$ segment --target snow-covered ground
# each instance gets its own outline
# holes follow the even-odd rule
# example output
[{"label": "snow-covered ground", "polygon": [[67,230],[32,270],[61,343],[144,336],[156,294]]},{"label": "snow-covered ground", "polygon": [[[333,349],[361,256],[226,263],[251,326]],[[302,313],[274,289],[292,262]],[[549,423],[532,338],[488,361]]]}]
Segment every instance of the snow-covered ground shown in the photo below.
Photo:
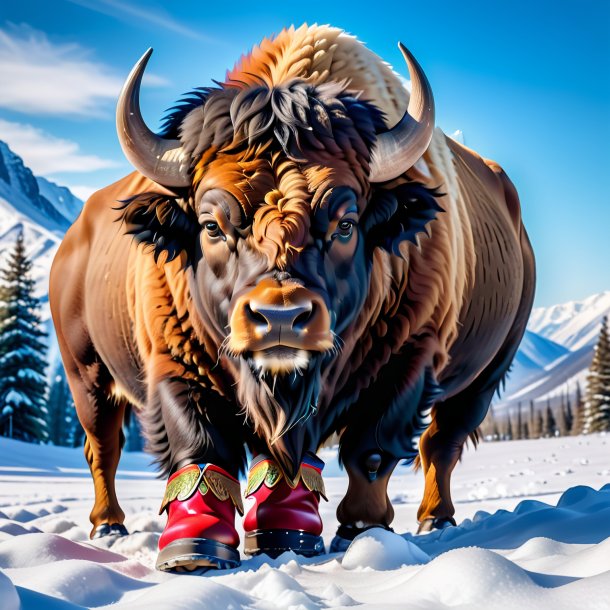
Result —
[{"label": "snow-covered ground", "polygon": [[[388,492],[396,509],[394,528],[401,536],[375,529],[355,541],[347,552],[307,560],[288,553],[273,561],[265,557],[244,560],[240,568],[196,576],[159,573],[153,567],[163,517],[156,517],[164,486],[148,466],[149,458],[142,454],[124,454],[117,485],[131,536],[90,542],[87,537],[93,490],[80,450],[33,446],[0,438],[0,609],[55,610],[112,606],[118,609],[255,609],[380,608],[550,608],[554,610],[610,608],[610,435],[482,444],[477,451],[467,450],[452,479],[458,527],[417,537],[415,515],[422,491],[422,475],[400,465]],[[330,502],[322,506],[327,546],[337,528],[334,512],[348,484],[331,449],[321,456],[328,462],[324,473]]]}]

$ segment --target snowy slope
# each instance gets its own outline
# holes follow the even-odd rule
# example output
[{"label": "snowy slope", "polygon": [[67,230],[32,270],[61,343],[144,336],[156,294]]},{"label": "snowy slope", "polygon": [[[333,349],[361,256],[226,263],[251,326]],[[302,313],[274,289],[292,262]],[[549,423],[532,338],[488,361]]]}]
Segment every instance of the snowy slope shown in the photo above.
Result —
[{"label": "snowy slope", "polygon": [[512,365],[511,373],[508,378],[505,391],[507,395],[511,395],[541,376],[546,369],[570,353],[570,350],[555,342],[527,329]]},{"label": "snowy slope", "polygon": [[37,176],[36,179],[39,189],[40,194],[51,203],[58,212],[71,223],[75,220],[81,210],[84,202],[77,197],[66,187],[61,186],[45,178]]},{"label": "snowy slope", "polygon": [[[248,608],[266,610],[362,607],[379,609],[408,608],[512,608],[566,610],[607,608],[610,583],[610,437],[594,436],[482,444],[477,451],[467,451],[452,480],[458,527],[421,536],[414,535],[415,515],[422,491],[422,475],[400,466],[388,489],[396,509],[395,534],[374,529],[355,541],[347,552],[307,560],[288,553],[273,561],[265,557],[244,560],[240,568],[194,576],[159,573],[153,570],[157,541],[164,522],[156,513],[165,486],[147,467],[148,457],[129,453],[119,472],[118,491],[131,535],[125,538],[87,541],[88,515],[92,499],[92,486],[81,451],[28,445],[0,438],[0,607],[6,610],[73,610],[83,608],[221,610]],[[322,504],[325,542],[330,542],[337,524],[333,513],[348,484],[332,450],[325,450],[325,480],[330,502]]]},{"label": "snowy slope", "polygon": [[13,153],[6,144],[0,141],[0,261],[2,261],[15,243],[17,233],[23,228],[27,253],[33,260],[33,273],[37,286],[37,295],[45,300],[51,263],[63,235],[69,226],[82,203],[67,190],[43,179],[37,179],[18,156]]},{"label": "snowy slope", "polygon": [[581,301],[574,301],[546,308],[536,308],[532,312],[524,338],[516,356],[503,393],[500,399],[496,399],[496,406],[501,410],[507,407],[515,407],[519,401],[524,403],[530,400],[543,401],[559,397],[567,391],[573,396],[578,383],[583,391],[586,387],[586,380],[594,349],[599,333],[603,316],[610,315],[610,291],[591,296]]},{"label": "snowy slope", "polygon": [[581,301],[574,301],[546,308],[537,308],[533,310],[528,325],[528,329],[561,345],[571,350],[576,350],[586,345],[594,345],[598,335],[602,316],[610,314],[610,291],[606,291],[599,294],[593,295]]}]

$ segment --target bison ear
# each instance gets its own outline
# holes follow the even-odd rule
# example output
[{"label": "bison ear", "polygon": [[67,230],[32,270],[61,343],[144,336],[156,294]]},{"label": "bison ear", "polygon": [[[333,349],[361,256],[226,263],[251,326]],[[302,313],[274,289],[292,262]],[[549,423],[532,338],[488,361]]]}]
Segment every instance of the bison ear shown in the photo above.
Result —
[{"label": "bison ear", "polygon": [[188,205],[183,207],[178,203],[177,198],[157,193],[143,193],[131,198],[120,202],[120,206],[116,209],[120,211],[119,220],[124,223],[126,234],[133,235],[136,241],[150,247],[156,263],[164,255],[164,262],[169,262],[184,253],[188,262],[192,262],[198,241],[199,227],[195,214]]},{"label": "bison ear", "polygon": [[439,213],[444,211],[438,203],[437,198],[443,195],[436,189],[430,189],[419,183],[404,183],[392,189],[377,189],[367,207],[367,213],[363,220],[364,229],[368,237],[367,241],[373,248],[380,247],[397,256],[401,256],[400,245],[406,241],[417,243],[417,235],[421,233],[428,235],[428,224],[436,218]]}]

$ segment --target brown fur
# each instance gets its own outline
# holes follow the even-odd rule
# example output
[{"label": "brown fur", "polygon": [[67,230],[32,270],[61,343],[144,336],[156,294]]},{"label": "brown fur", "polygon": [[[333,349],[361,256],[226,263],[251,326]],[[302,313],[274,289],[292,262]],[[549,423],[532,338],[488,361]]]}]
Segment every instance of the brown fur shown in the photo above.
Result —
[{"label": "brown fur", "polygon": [[[447,425],[443,418],[449,404],[480,382],[487,393],[486,371],[506,369],[522,334],[533,295],[533,257],[521,221],[516,192],[499,167],[436,132],[424,159],[430,174],[424,178],[414,170],[384,188],[402,185],[415,175],[440,192],[437,201],[444,211],[414,243],[403,242],[399,258],[378,247],[372,254],[370,281],[362,309],[340,336],[340,345],[324,370],[316,369],[319,392],[316,415],[307,421],[308,435],[294,441],[280,433],[310,413],[306,386],[298,386],[304,405],[292,415],[269,396],[269,386],[256,382],[247,366],[222,352],[230,339],[224,327],[238,294],[245,294],[262,274],[292,268],[314,243],[312,217],[326,207],[325,195],[334,188],[349,187],[356,193],[358,213],[365,216],[372,190],[367,180],[369,156],[375,125],[349,91],[356,89],[385,112],[388,125],[403,111],[406,94],[389,68],[350,38],[326,27],[288,30],[258,46],[228,74],[225,87],[208,95],[203,113],[196,108],[182,120],[180,137],[193,160],[193,189],[181,199],[135,172],[92,196],[62,244],[52,267],[50,295],[53,316],[76,407],[88,437],[86,452],[96,487],[96,504],[91,516],[93,524],[123,520],[114,492],[113,474],[119,459],[119,415],[127,400],[148,416],[147,431],[151,446],[161,448],[160,463],[176,466],[186,457],[170,441],[176,425],[163,408],[153,409],[164,383],[182,383],[202,421],[214,417],[236,433],[235,443],[266,441],[239,435],[261,432],[278,442],[270,449],[285,468],[291,468],[284,455],[312,449],[341,426],[366,390],[372,390],[385,369],[408,348],[411,355],[402,372],[401,387],[411,387],[428,368],[445,392],[422,443],[421,458],[427,485],[419,517],[453,515],[448,483],[463,442],[479,423],[465,411]],[[172,260],[165,250],[156,260],[151,248],[126,235],[116,203],[146,192],[169,197],[166,209],[198,217],[203,196],[220,188],[232,195],[236,205],[227,211],[227,242],[205,246],[209,273],[203,281],[195,253],[180,251]],[[385,489],[396,460],[389,460],[387,472],[372,486],[350,461],[350,488],[338,516],[342,522],[389,523],[393,514]],[[273,95],[302,102],[313,131],[295,124],[283,132],[277,117],[284,105],[267,115]],[[248,261],[249,276],[238,271],[220,246]],[[193,429],[201,424],[202,447],[213,445],[214,429],[192,420]],[[217,461],[233,454],[219,446]],[[240,464],[220,464],[234,472]],[[351,255],[341,251],[339,263]],[[242,427],[244,409],[249,423]]]}]

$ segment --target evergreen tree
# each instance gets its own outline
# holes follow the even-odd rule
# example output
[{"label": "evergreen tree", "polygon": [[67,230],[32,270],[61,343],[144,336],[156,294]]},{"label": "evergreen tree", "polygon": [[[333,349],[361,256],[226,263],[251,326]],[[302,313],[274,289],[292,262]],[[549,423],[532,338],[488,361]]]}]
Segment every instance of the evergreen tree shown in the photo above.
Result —
[{"label": "evergreen tree", "polygon": [[2,431],[5,436],[11,433],[14,438],[32,442],[40,442],[48,439],[46,402],[47,384],[45,376],[46,358],[45,332],[42,327],[40,317],[40,302],[34,295],[35,282],[31,276],[32,262],[26,255],[23,234],[20,230],[14,247],[0,273],[0,415],[12,409],[12,431],[5,416],[2,421]]},{"label": "evergreen tree", "polygon": [[517,418],[517,422],[516,429],[515,438],[519,440],[523,438],[523,430],[522,411],[522,407],[521,402],[518,403]]},{"label": "evergreen tree", "polygon": [[523,423],[523,439],[529,439],[530,437],[529,432],[529,428],[528,423],[527,421]]},{"label": "evergreen tree", "polygon": [[64,372],[63,366],[59,364],[56,369],[49,395],[48,405],[47,405],[49,416],[48,422],[49,434],[49,440],[55,445],[72,447],[75,446],[75,438],[77,429],[79,424],[69,387]]},{"label": "evergreen tree", "polygon": [[566,386],[566,414],[565,412],[566,420],[566,436],[572,435],[572,427],[574,424],[574,415],[572,412],[572,402],[570,399],[570,388]]},{"label": "evergreen tree", "polygon": [[596,348],[587,379],[587,390],[585,400],[583,434],[602,431],[610,431],[610,341],[607,316],[604,316]]},{"label": "evergreen tree", "polygon": [[537,429],[537,419],[533,400],[530,400],[529,411],[529,433],[531,438],[538,438],[539,435]]},{"label": "evergreen tree", "polygon": [[557,428],[560,436],[568,436],[569,432],[567,420],[565,403],[562,395],[562,402],[557,413]]},{"label": "evergreen tree", "polygon": [[543,422],[540,410],[535,408],[535,404],[533,400],[530,400],[529,434],[530,438],[535,439],[540,438],[542,434]]},{"label": "evergreen tree", "polygon": [[554,437],[556,433],[557,428],[556,421],[551,408],[550,403],[550,399],[547,399],[547,404],[544,418],[543,429],[543,437]]},{"label": "evergreen tree", "polygon": [[489,420],[491,424],[491,440],[496,441],[500,441],[500,431],[498,427],[498,421],[496,418],[493,407],[489,408]]},{"label": "evergreen tree", "polygon": [[510,412],[507,412],[506,422],[505,435],[505,436],[504,440],[512,440],[513,438],[513,428],[511,419]]},{"label": "evergreen tree", "polygon": [[582,393],[579,382],[577,382],[576,392],[574,406],[574,413],[572,425],[571,429],[572,435],[577,435],[582,434],[584,423],[584,408],[582,398]]},{"label": "evergreen tree", "polygon": [[535,435],[531,436],[534,438],[542,438],[544,429],[544,420],[542,412],[539,408],[536,412],[535,421]]}]

